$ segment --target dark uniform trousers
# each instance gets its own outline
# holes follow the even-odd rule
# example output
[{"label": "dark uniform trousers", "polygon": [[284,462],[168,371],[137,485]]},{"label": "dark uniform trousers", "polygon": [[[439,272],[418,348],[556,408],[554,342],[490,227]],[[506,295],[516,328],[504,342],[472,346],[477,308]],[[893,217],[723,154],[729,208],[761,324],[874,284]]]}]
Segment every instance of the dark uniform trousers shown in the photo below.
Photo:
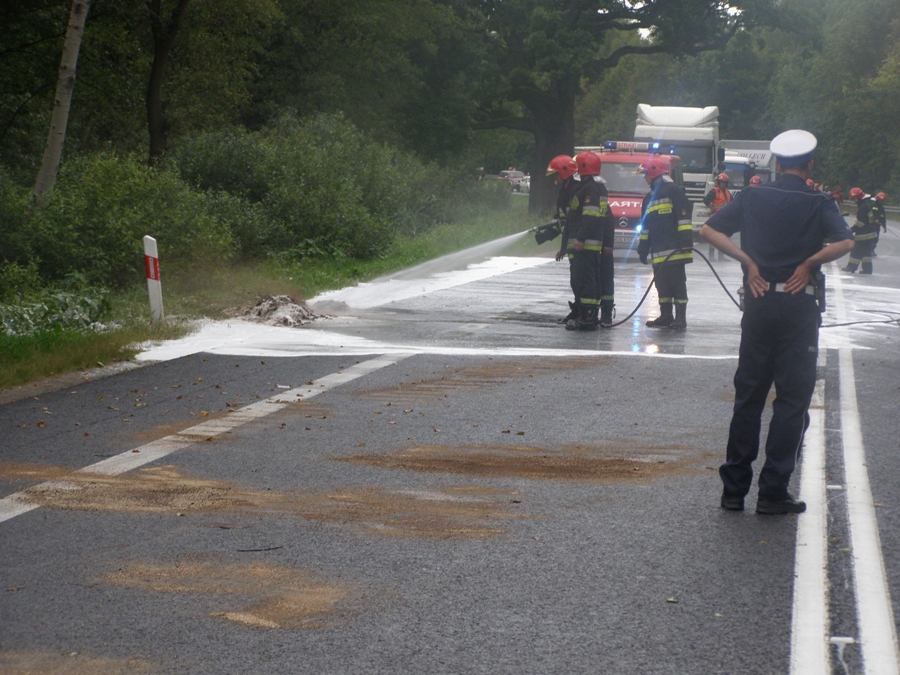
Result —
[{"label": "dark uniform trousers", "polygon": [[582,249],[574,252],[571,269],[570,278],[576,299],[583,307],[590,306],[599,306],[601,289],[601,274],[602,257],[599,251]]},{"label": "dark uniform trousers", "polygon": [[759,494],[761,499],[782,500],[788,495],[788,484],[795,466],[807,421],[807,412],[815,386],[818,334],[820,315],[815,298],[805,293],[794,295],[771,291],[759,298],[753,298],[751,293],[746,293],[738,367],[734,378],[735,392],[734,412],[730,428],[725,463],[720,468],[725,494],[745,496],[749,491],[752,481],[752,464],[759,452],[761,417],[769,390],[774,382],[776,393],[766,444],[766,460],[759,478]]},{"label": "dark uniform trousers", "polygon": [[681,260],[664,262],[653,266],[656,286],[660,304],[686,304],[688,300],[686,281],[686,264]]},{"label": "dark uniform trousers", "polygon": [[612,308],[614,301],[614,258],[611,252],[581,249],[581,251],[575,251],[571,258],[570,275],[570,281],[577,303],[584,305],[589,304]]}]

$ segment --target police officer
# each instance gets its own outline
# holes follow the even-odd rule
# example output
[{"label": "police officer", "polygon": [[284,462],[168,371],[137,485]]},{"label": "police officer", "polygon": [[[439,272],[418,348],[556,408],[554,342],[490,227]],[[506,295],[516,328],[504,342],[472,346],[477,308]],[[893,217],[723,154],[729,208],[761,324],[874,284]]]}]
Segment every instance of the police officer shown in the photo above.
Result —
[{"label": "police officer", "polygon": [[[757,514],[803,513],[807,505],[789,495],[788,487],[805,429],[807,410],[815,387],[819,318],[814,280],[821,264],[840,258],[853,247],[853,236],[831,196],[806,186],[817,141],[811,133],[795,129],[779,135],[769,144],[781,175],[775,182],[740,192],[728,206],[711,216],[699,234],[719,249],[740,261],[744,272],[745,305],[738,365],[734,378],[735,398],[725,460],[719,471],[724,487],[720,505],[727,510],[742,510],[753,479],[752,463],[758,456],[761,417],[770,388],[774,382],[777,396],[766,442],[766,459],[758,480]],[[729,237],[738,231],[742,234],[740,249]]]},{"label": "police officer", "polygon": [[551,160],[547,168],[546,175],[556,174],[556,181],[558,188],[556,211],[556,218],[562,225],[561,233],[562,237],[560,248],[555,258],[559,262],[563,257],[568,256],[570,265],[570,283],[575,299],[569,302],[570,313],[556,322],[564,325],[570,320],[576,319],[580,314],[578,306],[578,297],[575,285],[572,262],[574,255],[574,238],[571,234],[568,218],[568,210],[575,191],[580,183],[576,179],[576,166],[573,158],[568,155],[558,155]]},{"label": "police officer", "polygon": [[658,318],[645,322],[648,327],[666,327],[683,330],[686,326],[686,306],[688,301],[686,282],[686,264],[692,262],[693,237],[690,214],[691,206],[682,189],[669,177],[670,161],[666,156],[654,155],[640,168],[651,189],[642,200],[642,227],[638,247],[638,253],[642,263],[652,262],[659,301],[661,314]]},{"label": "police officer", "polygon": [[[581,152],[575,158],[576,167],[582,183],[575,189],[568,211],[568,220],[573,238],[572,279],[580,314],[566,323],[566,330],[596,330],[600,325],[611,326],[614,300],[613,248],[615,223],[608,206],[608,192],[601,176],[601,157],[593,152]],[[598,316],[602,308],[603,317]]]},{"label": "police officer", "polygon": [[858,187],[854,187],[850,191],[848,196],[857,202],[857,211],[856,220],[852,228],[855,235],[855,245],[852,250],[847,265],[843,270],[850,273],[855,273],[861,264],[860,274],[873,274],[872,255],[878,239],[879,224],[874,216],[873,209],[874,203],[871,196]]},{"label": "police officer", "polygon": [[[728,188],[729,178],[725,172],[719,174],[716,178],[714,187],[709,191],[703,199],[704,204],[710,209],[710,213],[713,214],[717,212],[732,200],[732,196]],[[715,255],[716,249],[710,244],[708,254],[710,261],[715,260]],[[725,260],[724,254],[719,252],[719,261]]]}]

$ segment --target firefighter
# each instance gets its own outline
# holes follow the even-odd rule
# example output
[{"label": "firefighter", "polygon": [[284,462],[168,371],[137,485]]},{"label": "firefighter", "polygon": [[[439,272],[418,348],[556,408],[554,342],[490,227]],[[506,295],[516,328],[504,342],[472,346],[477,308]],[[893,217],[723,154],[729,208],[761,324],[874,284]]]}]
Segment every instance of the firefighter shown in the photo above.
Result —
[{"label": "firefighter", "polygon": [[[728,188],[729,178],[725,172],[718,174],[715,180],[715,185],[706,195],[703,199],[704,204],[709,208],[711,214],[714,214],[727,204],[732,200],[732,196]],[[710,245],[709,247],[708,256],[711,261],[715,260],[716,249]],[[725,255],[719,251],[719,261],[725,260]]]},{"label": "firefighter", "polygon": [[686,326],[686,306],[688,301],[686,282],[686,265],[693,260],[692,245],[691,206],[683,191],[669,176],[670,163],[668,157],[655,155],[640,169],[651,189],[642,200],[642,228],[637,252],[643,264],[652,263],[659,300],[661,316],[645,323],[650,327],[668,327],[683,330]]},{"label": "firefighter", "polygon": [[832,198],[834,198],[839,208],[842,208],[844,202],[842,190],[841,186],[835,186],[831,193]]},{"label": "firefighter", "polygon": [[872,255],[878,237],[879,223],[874,219],[873,208],[874,203],[871,197],[858,187],[853,187],[848,194],[849,198],[856,201],[857,205],[856,221],[852,227],[856,243],[851,252],[847,266],[842,269],[850,273],[855,273],[861,264],[860,274],[873,274]]},{"label": "firefighter", "polygon": [[872,249],[872,258],[876,257],[876,248],[880,237],[879,228],[885,233],[887,232],[886,223],[886,212],[884,202],[886,199],[886,194],[882,191],[874,195],[872,210],[872,216],[876,223],[876,239]]},{"label": "firefighter", "polygon": [[568,219],[574,252],[572,259],[572,279],[580,314],[566,323],[566,330],[595,330],[601,325],[608,328],[612,323],[612,314],[614,301],[613,284],[613,251],[615,223],[609,208],[607,189],[600,175],[601,169],[601,157],[593,152],[581,152],[574,159],[581,182],[574,192],[569,206]]},{"label": "firefighter", "polygon": [[752,176],[749,182],[749,186],[757,186],[761,185],[761,178],[759,175],[756,175]]},{"label": "firefighter", "polygon": [[[787,492],[807,423],[807,412],[816,384],[820,308],[817,304],[817,289],[824,294],[824,287],[816,282],[821,265],[842,257],[853,247],[852,235],[833,198],[804,184],[813,166],[812,156],[818,141],[813,134],[802,130],[791,130],[778,135],[769,146],[776,159],[780,176],[773,184],[739,192],[731,204],[712,216],[700,230],[701,236],[741,262],[744,275],[744,308],[738,366],[734,377],[735,395],[725,460],[719,471],[724,487],[720,502],[723,509],[739,511],[744,509],[744,498],[752,486],[754,462],[759,454],[761,418],[771,387],[775,385],[775,397],[765,450],[766,458],[758,480],[757,514],[803,513],[807,505]],[[740,248],[729,238],[739,231],[741,235]]]},{"label": "firefighter", "polygon": [[570,236],[570,227],[568,217],[568,211],[575,189],[580,185],[576,178],[576,166],[573,158],[568,155],[558,155],[551,160],[547,168],[546,175],[556,174],[556,183],[559,187],[558,192],[556,210],[556,218],[563,224],[561,245],[555,260],[560,261],[564,257],[568,256],[570,267],[570,284],[575,300],[569,302],[570,311],[568,315],[556,321],[562,325],[579,316],[578,299],[573,273],[574,243],[574,237]]}]

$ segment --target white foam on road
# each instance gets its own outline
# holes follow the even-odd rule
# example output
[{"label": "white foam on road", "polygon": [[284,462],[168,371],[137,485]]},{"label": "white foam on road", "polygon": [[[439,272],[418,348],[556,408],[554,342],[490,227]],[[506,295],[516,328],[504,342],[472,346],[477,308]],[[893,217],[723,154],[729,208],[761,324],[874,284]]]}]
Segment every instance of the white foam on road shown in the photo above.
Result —
[{"label": "white foam on road", "polygon": [[552,262],[552,258],[524,257],[508,257],[502,256],[492,258],[486,262],[469,265],[466,269],[447,272],[441,272],[421,278],[409,278],[406,273],[401,272],[394,276],[337,290],[325,292],[308,301],[309,306],[314,309],[321,306],[327,310],[330,303],[339,303],[355,309],[371,308],[447,289],[514,271],[546,264]]}]

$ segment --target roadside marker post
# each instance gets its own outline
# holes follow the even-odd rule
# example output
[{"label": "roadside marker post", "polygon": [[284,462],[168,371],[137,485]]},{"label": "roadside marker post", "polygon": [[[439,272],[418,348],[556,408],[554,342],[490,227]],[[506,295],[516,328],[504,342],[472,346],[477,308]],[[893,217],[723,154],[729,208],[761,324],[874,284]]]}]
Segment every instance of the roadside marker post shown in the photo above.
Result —
[{"label": "roadside marker post", "polygon": [[157,323],[164,319],[164,315],[160,277],[159,263],[157,243],[153,237],[146,236],[143,238],[144,250],[144,256],[148,291],[149,295],[152,323]]}]

